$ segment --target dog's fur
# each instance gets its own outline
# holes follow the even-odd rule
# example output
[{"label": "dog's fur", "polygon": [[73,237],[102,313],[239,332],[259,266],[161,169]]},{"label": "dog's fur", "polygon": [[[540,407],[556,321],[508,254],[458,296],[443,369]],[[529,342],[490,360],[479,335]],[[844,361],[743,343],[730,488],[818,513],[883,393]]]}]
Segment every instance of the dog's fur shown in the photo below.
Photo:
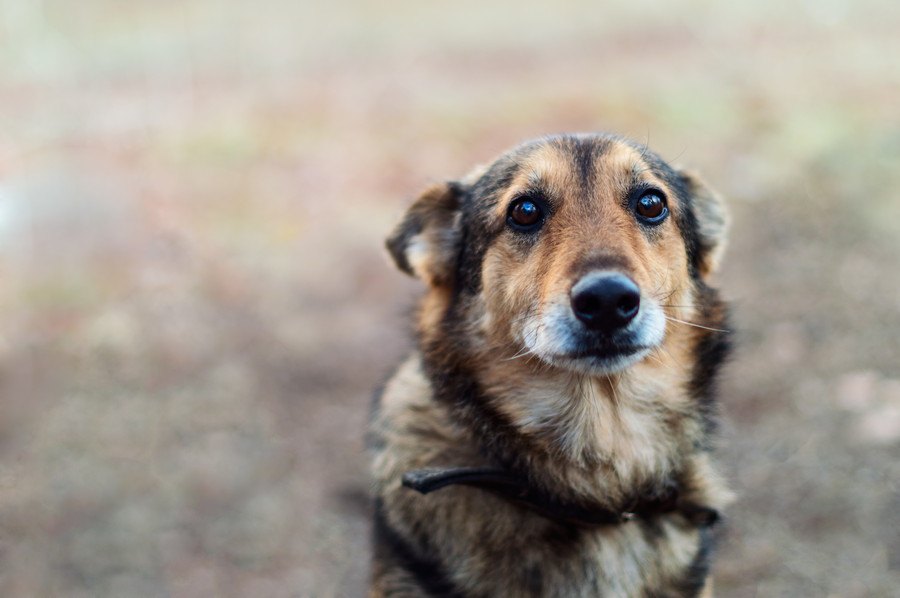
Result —
[{"label": "dog's fur", "polygon": [[[431,186],[414,204],[386,243],[399,268],[428,284],[417,318],[418,350],[400,366],[374,404],[370,433],[376,494],[375,551],[371,596],[689,596],[709,592],[708,570],[713,530],[677,509],[608,525],[581,525],[551,517],[484,488],[454,485],[424,496],[400,483],[409,470],[467,466],[500,467],[527,480],[528,487],[559,502],[616,512],[676,485],[679,505],[698,505],[718,511],[731,497],[710,461],[715,376],[729,349],[725,306],[709,283],[722,249],[727,221],[720,200],[696,176],[674,169],[641,145],[605,134],[547,137],[523,144],[460,181]],[[642,349],[614,357],[577,352],[581,332],[570,308],[570,289],[585,273],[600,270],[624,273],[640,287],[640,311],[635,321]],[[538,196],[546,205],[545,223],[535,234],[516,231],[507,224],[508,206],[523,193]],[[634,213],[634,190],[650,186],[665,195],[670,217],[655,227],[640,223]]]}]

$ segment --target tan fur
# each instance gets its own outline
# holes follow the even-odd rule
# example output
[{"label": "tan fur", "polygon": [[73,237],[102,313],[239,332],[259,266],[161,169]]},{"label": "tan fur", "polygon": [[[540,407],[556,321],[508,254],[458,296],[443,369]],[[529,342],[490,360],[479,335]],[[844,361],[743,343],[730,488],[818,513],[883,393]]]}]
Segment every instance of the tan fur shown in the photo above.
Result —
[{"label": "tan fur", "polygon": [[[493,217],[502,222],[508,205],[523,190],[538,183],[554,197],[555,212],[526,256],[514,236],[501,234],[485,251],[481,265],[481,292],[459,310],[460,325],[467,333],[467,365],[493,410],[515,429],[533,482],[565,499],[586,500],[615,509],[641,488],[675,476],[682,482],[682,499],[720,509],[731,497],[705,450],[697,450],[705,435],[694,398],[688,394],[697,339],[707,331],[666,319],[664,342],[643,359],[618,372],[602,375],[572,369],[540,352],[554,313],[566,308],[571,284],[584,269],[608,261],[632,278],[666,318],[694,322],[696,283],[691,279],[684,241],[675,226],[661,226],[649,238],[618,199],[637,180],[665,191],[673,218],[683,209],[676,194],[632,145],[616,142],[594,163],[592,197],[585,198],[565,145],[547,143],[521,158],[521,167],[497,199]],[[374,452],[375,489],[387,525],[421,551],[435,557],[454,586],[467,595],[531,596],[538,576],[547,596],[639,596],[651,590],[662,596],[693,560],[699,541],[698,530],[677,512],[660,517],[651,537],[638,522],[573,531],[482,489],[454,486],[423,496],[399,485],[403,473],[417,468],[492,465],[469,421],[432,397],[435,391],[422,366],[423,354],[416,352],[402,365],[386,387],[371,428],[380,445]],[[453,300],[451,267],[461,222],[449,211],[448,188],[435,186],[416,205],[440,202],[439,219],[451,219],[429,229],[430,218],[404,247],[401,229],[392,238],[392,251],[405,248],[412,271],[429,285],[417,318],[422,347],[439,346],[445,333],[441,325]],[[696,201],[703,239],[711,244],[699,270],[705,278],[716,268],[725,224],[715,197],[707,195]],[[372,596],[418,595],[415,582],[401,568],[376,559]],[[690,177],[694,198],[704,194],[698,179]]]}]

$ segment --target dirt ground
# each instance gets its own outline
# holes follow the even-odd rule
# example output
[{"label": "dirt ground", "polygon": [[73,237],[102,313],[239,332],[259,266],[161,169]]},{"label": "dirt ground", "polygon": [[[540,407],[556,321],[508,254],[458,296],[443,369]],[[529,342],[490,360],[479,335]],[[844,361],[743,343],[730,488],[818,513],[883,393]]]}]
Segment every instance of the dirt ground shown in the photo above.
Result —
[{"label": "dirt ground", "polygon": [[381,242],[410,199],[430,181],[458,176],[520,140],[551,132],[608,130],[645,140],[668,160],[695,168],[728,198],[735,224],[720,284],[734,303],[740,349],[726,374],[719,456],[740,498],[728,514],[728,533],[714,570],[720,596],[900,596],[900,300],[900,8],[896,2],[655,3],[570,1],[533,9],[516,2],[313,2],[0,0],[0,596],[361,596],[368,562],[367,475],[362,438],[370,392],[409,347],[407,313],[421,288],[388,265]]}]

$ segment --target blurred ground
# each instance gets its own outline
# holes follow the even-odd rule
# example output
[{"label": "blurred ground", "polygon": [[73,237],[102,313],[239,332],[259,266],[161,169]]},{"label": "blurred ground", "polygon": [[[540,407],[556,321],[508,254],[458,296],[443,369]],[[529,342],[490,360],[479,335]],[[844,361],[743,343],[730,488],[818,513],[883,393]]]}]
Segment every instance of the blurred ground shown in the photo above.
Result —
[{"label": "blurred ground", "polygon": [[369,392],[407,348],[405,312],[419,288],[389,267],[380,243],[410,197],[431,180],[458,175],[522,139],[557,131],[612,130],[644,140],[668,159],[697,168],[731,200],[735,225],[722,283],[735,305],[742,346],[725,383],[721,458],[741,498],[730,512],[730,532],[715,569],[721,596],[889,596],[900,589],[900,168],[900,10],[896,3],[863,1],[722,3],[570,2],[533,10],[514,2],[384,3],[22,1],[0,0],[0,572],[2,596],[361,596],[367,571],[366,468],[362,439]]}]

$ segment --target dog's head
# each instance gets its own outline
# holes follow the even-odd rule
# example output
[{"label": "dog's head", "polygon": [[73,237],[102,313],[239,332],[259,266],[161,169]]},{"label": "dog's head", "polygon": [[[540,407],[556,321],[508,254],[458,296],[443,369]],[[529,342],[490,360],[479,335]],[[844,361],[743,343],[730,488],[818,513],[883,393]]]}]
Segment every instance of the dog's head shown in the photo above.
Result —
[{"label": "dog's head", "polygon": [[716,267],[726,232],[725,212],[717,196],[696,177],[673,168],[644,147],[620,138],[600,135],[548,137],[519,146],[462,181],[432,186],[416,201],[386,243],[399,268],[424,280],[430,287],[442,314],[452,306],[464,305],[470,332],[478,332],[488,346],[509,354],[506,358],[529,355],[552,367],[588,373],[613,373],[639,362],[666,339],[668,325],[693,320],[697,294]]}]

